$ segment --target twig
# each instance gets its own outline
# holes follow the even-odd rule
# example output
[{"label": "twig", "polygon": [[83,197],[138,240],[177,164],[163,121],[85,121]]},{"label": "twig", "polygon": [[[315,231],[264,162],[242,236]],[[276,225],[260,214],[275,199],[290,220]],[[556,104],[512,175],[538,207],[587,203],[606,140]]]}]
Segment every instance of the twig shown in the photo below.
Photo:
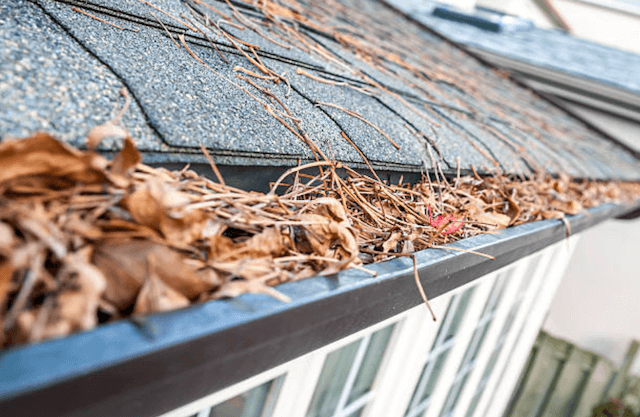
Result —
[{"label": "twig", "polygon": [[154,13],[150,11],[149,13],[158,21],[170,38],[177,47],[180,48],[180,46],[173,36],[168,30],[164,24]]},{"label": "twig", "polygon": [[221,185],[226,186],[226,184],[217,166],[211,157],[208,151],[204,145],[200,143],[200,147],[206,158],[209,163],[212,170],[216,176],[218,180],[218,181]]},{"label": "twig", "polygon": [[360,120],[373,128],[385,137],[395,148],[399,150],[400,146],[396,142],[392,140],[390,136],[377,126],[365,119],[358,113],[347,109],[341,106],[330,103],[320,102],[316,102],[316,106],[326,106],[335,108],[340,110],[351,116],[356,118]]},{"label": "twig", "polygon": [[143,3],[164,14],[170,18],[188,28],[194,32],[195,33],[197,33],[197,30],[178,18],[166,12],[154,5],[150,3],[145,0],[137,0]]},{"label": "twig", "polygon": [[85,15],[96,20],[121,30],[125,30],[124,28],[120,26],[97,17],[89,13],[74,7],[73,10],[77,12]]}]

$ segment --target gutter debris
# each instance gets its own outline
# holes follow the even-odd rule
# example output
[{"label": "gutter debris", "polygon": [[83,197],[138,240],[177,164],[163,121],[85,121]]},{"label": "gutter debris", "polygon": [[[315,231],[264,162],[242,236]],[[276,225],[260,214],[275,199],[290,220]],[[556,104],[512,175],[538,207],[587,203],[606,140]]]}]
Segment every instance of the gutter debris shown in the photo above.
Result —
[{"label": "gutter debris", "polygon": [[87,151],[78,150],[42,132],[21,140],[4,140],[0,145],[0,264],[0,342],[3,347],[45,340],[91,329],[104,322],[187,307],[193,303],[235,296],[247,292],[264,293],[286,302],[287,298],[271,286],[317,275],[330,275],[347,268],[367,269],[363,265],[429,248],[445,248],[452,241],[541,219],[562,218],[601,204],[633,202],[640,194],[639,182],[575,181],[565,175],[555,179],[543,172],[529,179],[479,175],[451,178],[426,176],[418,184],[391,184],[359,173],[338,162],[323,160],[289,169],[266,194],[242,190],[225,185],[210,157],[211,165],[218,182],[199,176],[187,167],[177,172],[146,166],[127,134],[121,151],[110,161],[91,150],[106,136],[125,132],[114,125],[101,125],[89,133]]}]

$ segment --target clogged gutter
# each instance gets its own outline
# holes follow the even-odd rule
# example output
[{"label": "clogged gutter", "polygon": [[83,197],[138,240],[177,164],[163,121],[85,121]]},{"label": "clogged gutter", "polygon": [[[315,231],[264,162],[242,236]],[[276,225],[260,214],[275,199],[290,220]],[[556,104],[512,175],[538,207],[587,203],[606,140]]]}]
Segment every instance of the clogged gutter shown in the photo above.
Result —
[{"label": "clogged gutter", "polygon": [[[347,268],[366,269],[365,264],[428,248],[441,248],[455,240],[539,219],[560,218],[600,204],[633,202],[640,194],[639,183],[574,181],[567,177],[553,178],[545,174],[526,180],[500,176],[486,177],[474,176],[432,180],[427,176],[420,184],[391,184],[358,173],[337,162],[321,161],[294,168],[281,177],[267,194],[246,191],[227,186],[211,160],[215,181],[199,176],[187,167],[177,172],[145,166],[131,139],[125,136],[123,148],[111,162],[93,151],[79,151],[43,133],[21,140],[3,142],[0,146],[0,337],[2,346],[34,342],[92,328],[101,323],[126,317],[182,308],[194,303],[238,295],[245,292],[262,292],[287,302],[271,285],[318,275],[328,275]],[[105,135],[115,133],[113,125],[95,129],[87,142],[90,149]]]}]

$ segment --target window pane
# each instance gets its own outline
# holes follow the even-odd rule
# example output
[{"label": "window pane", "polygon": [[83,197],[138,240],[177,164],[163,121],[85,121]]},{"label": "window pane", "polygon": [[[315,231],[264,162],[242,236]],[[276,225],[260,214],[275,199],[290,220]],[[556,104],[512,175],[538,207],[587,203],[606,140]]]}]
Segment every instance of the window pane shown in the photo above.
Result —
[{"label": "window pane", "polygon": [[448,356],[450,350],[447,350],[438,356],[438,357],[429,376],[429,379],[422,394],[421,398],[421,402],[427,399],[432,393],[435,387],[436,383]]},{"label": "window pane", "polygon": [[441,412],[440,416],[448,416],[454,410],[461,393],[466,383],[469,373],[467,373],[458,384],[454,385],[448,394],[445,403],[445,407]]},{"label": "window pane", "polygon": [[360,417],[364,408],[364,407],[355,412],[349,415],[348,417]]},{"label": "window pane", "polygon": [[366,352],[347,402],[348,404],[355,400],[370,390],[384,353],[393,330],[393,324],[387,327],[378,331],[372,335]]},{"label": "window pane", "polygon": [[327,355],[320,377],[307,414],[308,417],[325,417],[332,416],[336,408],[354,359],[359,346],[362,340],[357,340],[342,348]]},{"label": "window pane", "polygon": [[273,403],[273,399],[278,395],[279,388],[284,377],[282,376],[278,378],[267,382],[244,393],[230,399],[213,407],[210,412],[209,417],[267,417],[271,415],[268,405]]},{"label": "window pane", "polygon": [[467,290],[460,296],[461,298],[448,330],[444,342],[454,337],[461,323],[468,304],[475,288],[476,287],[472,287]]}]

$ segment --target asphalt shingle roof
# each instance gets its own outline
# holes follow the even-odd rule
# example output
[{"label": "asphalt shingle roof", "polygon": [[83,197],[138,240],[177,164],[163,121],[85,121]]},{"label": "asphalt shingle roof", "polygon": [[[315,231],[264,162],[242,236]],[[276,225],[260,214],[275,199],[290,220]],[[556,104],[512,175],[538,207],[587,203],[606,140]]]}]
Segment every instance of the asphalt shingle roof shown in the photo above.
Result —
[{"label": "asphalt shingle roof", "polygon": [[[23,136],[37,130],[50,130],[73,144],[80,144],[91,127],[113,118],[124,102],[117,90],[125,86],[134,99],[122,122],[145,155],[145,162],[205,162],[198,147],[204,143],[218,164],[291,166],[315,158],[305,138],[312,140],[325,155],[361,168],[365,166],[360,150],[376,169],[413,173],[438,164],[446,171],[455,173],[458,156],[463,170],[477,169],[488,172],[497,169],[509,174],[528,174],[538,167],[579,177],[640,179],[640,166],[630,154],[534,94],[518,86],[455,47],[415,25],[382,4],[371,0],[345,0],[328,7],[322,2],[290,3],[280,9],[263,11],[244,2],[165,0],[152,3],[173,18],[142,1],[6,0],[0,7],[0,137]],[[203,27],[206,21],[212,25],[205,33],[192,31],[185,25]],[[119,144],[107,141],[101,145],[104,151],[114,151]],[[234,45],[215,25],[237,39]],[[112,26],[81,13],[87,13],[121,27]],[[177,46],[182,35],[190,50]],[[339,106],[362,115],[357,117],[333,106]],[[274,72],[266,74],[259,70],[260,63]],[[286,80],[273,83],[273,73]],[[172,33],[172,40],[158,20]],[[222,14],[233,22],[225,24]]]}]

